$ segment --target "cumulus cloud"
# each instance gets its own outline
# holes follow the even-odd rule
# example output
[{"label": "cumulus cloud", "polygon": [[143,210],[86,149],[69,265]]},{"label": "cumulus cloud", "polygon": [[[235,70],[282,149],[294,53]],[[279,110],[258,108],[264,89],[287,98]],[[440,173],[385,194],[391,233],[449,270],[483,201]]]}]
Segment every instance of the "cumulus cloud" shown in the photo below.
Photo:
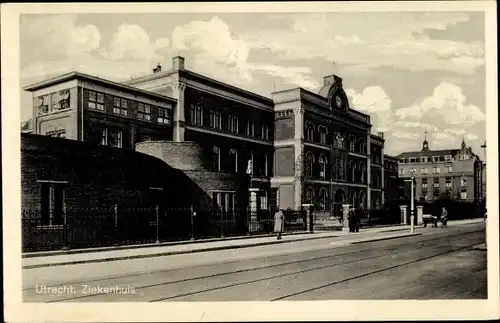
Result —
[{"label": "cumulus cloud", "polygon": [[429,30],[444,30],[457,23],[468,21],[470,17],[465,13],[452,13],[438,12],[434,13],[408,12],[333,13],[284,15],[280,18],[286,21],[281,25],[290,27],[287,29],[281,28],[273,30],[250,32],[242,36],[252,48],[271,50],[284,59],[296,60],[306,57],[324,59],[350,65],[355,72],[386,66],[415,71],[432,70],[447,70],[462,74],[471,74],[477,66],[484,66],[484,44],[480,42],[467,43],[455,41],[432,39],[425,33]]},{"label": "cumulus cloud", "polygon": [[[172,45],[174,50],[183,51],[189,51],[194,54],[197,68],[200,72],[207,72],[225,79],[233,75],[237,75],[243,80],[247,82],[253,82],[253,72],[258,72],[266,74],[273,77],[280,77],[287,83],[308,88],[315,88],[321,85],[315,79],[310,76],[312,70],[308,67],[295,66],[289,67],[285,67],[273,64],[262,64],[249,62],[249,53],[251,49],[245,41],[238,36],[231,33],[227,24],[219,16],[214,16],[210,21],[193,21],[185,25],[181,26],[175,28],[172,34]],[[225,68],[225,72],[220,70]]]},{"label": "cumulus cloud", "polygon": [[100,53],[106,58],[114,60],[126,58],[133,59],[142,59],[140,60],[149,59],[160,59],[163,57],[157,53],[158,50],[163,49],[168,49],[169,45],[169,38],[159,38],[155,41],[151,41],[147,32],[142,28],[140,26],[128,24],[122,24],[114,34],[107,50],[103,49]]},{"label": "cumulus cloud", "polygon": [[350,97],[351,105],[354,109],[370,115],[372,124],[374,126],[375,130],[384,132],[388,131],[392,128],[393,114],[391,105],[392,103],[387,94],[380,86],[368,86],[360,92],[350,89],[345,90],[346,94]]},{"label": "cumulus cloud", "polygon": [[397,132],[393,132],[392,135],[393,136],[397,138],[403,139],[414,140],[418,138],[420,136],[416,133],[409,132],[405,132],[395,131]]},{"label": "cumulus cloud", "polygon": [[50,15],[24,16],[21,22],[21,29],[23,36],[22,42],[28,42],[32,48],[36,48],[36,51],[40,54],[46,53],[51,55],[70,56],[77,54],[92,52],[100,47],[101,35],[97,27],[91,24],[83,25],[77,24],[77,15],[64,15]]},{"label": "cumulus cloud", "polygon": [[461,126],[471,126],[485,120],[485,115],[480,108],[472,104],[466,104],[467,99],[459,86],[445,82],[441,82],[434,90],[431,96],[419,100],[407,108],[398,109],[396,113],[399,118],[406,120],[437,120],[442,121],[444,125]]}]

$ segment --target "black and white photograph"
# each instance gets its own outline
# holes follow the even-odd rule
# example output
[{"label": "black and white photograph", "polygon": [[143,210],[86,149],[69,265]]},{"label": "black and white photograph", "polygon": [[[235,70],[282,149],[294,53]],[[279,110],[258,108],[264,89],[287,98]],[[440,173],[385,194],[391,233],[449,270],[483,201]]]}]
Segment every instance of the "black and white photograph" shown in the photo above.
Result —
[{"label": "black and white photograph", "polygon": [[6,322],[179,321],[478,319],[499,319],[498,245],[498,124],[496,2],[491,1],[341,2],[194,3],[2,4],[2,123],[4,291]]}]

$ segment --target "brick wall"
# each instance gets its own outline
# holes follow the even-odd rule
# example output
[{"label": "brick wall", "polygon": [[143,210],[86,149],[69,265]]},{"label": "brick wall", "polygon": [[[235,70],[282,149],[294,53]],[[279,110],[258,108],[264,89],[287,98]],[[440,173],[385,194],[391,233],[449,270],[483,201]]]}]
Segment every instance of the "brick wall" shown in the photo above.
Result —
[{"label": "brick wall", "polygon": [[282,147],[280,148],[276,148],[275,153],[275,165],[276,163],[275,172],[275,176],[279,177],[280,176],[294,176],[294,166],[295,162],[294,147]]},{"label": "brick wall", "polygon": [[276,120],[274,124],[275,126],[275,140],[289,140],[294,138],[294,121],[293,117],[288,117],[288,118]]}]

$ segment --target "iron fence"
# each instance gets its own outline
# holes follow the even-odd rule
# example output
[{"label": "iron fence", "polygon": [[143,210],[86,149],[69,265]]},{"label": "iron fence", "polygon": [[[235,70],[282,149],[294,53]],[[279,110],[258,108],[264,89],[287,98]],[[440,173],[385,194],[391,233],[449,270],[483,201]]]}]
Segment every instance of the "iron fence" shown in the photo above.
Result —
[{"label": "iron fence", "polygon": [[[208,209],[198,210],[191,208],[170,208],[166,209],[159,206],[139,208],[128,208],[115,206],[110,208],[67,208],[59,217],[33,209],[22,211],[22,226],[23,252],[28,252],[67,249],[103,247],[117,245],[148,244],[189,240],[243,236],[251,234],[264,234],[273,232],[274,226],[273,216],[269,210],[260,210],[251,217],[248,209],[235,209],[227,211],[215,209]],[[305,230],[305,225],[285,221],[285,231],[298,231]]]}]

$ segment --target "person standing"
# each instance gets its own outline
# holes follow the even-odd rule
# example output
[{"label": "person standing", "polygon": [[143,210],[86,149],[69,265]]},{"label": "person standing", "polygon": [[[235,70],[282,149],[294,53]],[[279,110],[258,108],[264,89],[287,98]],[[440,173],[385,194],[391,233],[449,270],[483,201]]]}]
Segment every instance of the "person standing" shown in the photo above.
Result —
[{"label": "person standing", "polygon": [[275,220],[274,227],[274,232],[278,234],[277,236],[277,240],[283,239],[281,237],[281,236],[284,230],[284,214],[282,209],[280,209],[275,213],[274,218],[274,222]]},{"label": "person standing", "polygon": [[447,219],[448,213],[445,207],[442,207],[441,218],[442,226],[444,229],[447,225]]}]

